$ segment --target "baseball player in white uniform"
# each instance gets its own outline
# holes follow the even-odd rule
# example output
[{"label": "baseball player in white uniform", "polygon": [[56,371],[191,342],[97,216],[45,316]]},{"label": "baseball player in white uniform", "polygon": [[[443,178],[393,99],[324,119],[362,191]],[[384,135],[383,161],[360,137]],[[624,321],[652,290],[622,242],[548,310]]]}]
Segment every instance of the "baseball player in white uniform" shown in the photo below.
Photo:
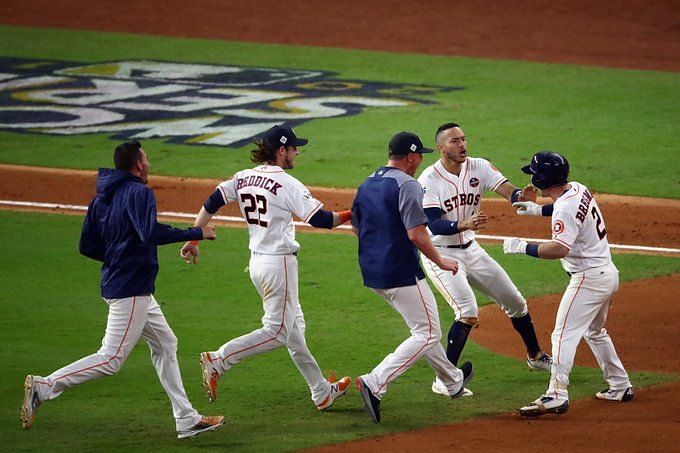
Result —
[{"label": "baseball player in white uniform", "polygon": [[[305,323],[298,296],[298,267],[297,254],[301,245],[295,240],[294,215],[316,227],[329,229],[349,220],[351,211],[335,212],[323,210],[323,204],[314,198],[303,184],[284,170],[293,168],[295,159],[299,153],[297,147],[305,145],[309,141],[297,137],[291,128],[276,126],[267,132],[262,140],[254,142],[258,148],[252,151],[252,161],[262,165],[238,172],[230,179],[221,183],[204,204],[195,222],[195,226],[206,225],[219,208],[228,203],[237,202],[241,212],[248,225],[251,255],[249,266],[251,280],[262,298],[264,313],[262,320],[263,327],[228,342],[215,351],[200,353],[204,385],[208,401],[213,402],[217,397],[217,384],[222,374],[245,358],[285,346],[295,364],[309,385],[312,399],[320,411],[329,408],[334,400],[346,392],[351,381],[347,376],[335,382],[334,376],[327,382],[308,348],[305,339]],[[180,252],[184,260],[197,262],[198,248],[197,243],[187,242]]]},{"label": "baseball player in white uniform", "polygon": [[591,348],[608,384],[606,389],[596,394],[597,399],[626,402],[632,400],[634,395],[630,380],[617,354],[611,339],[604,327],[612,298],[619,288],[618,270],[612,262],[603,216],[594,197],[587,187],[577,182],[568,182],[569,165],[566,159],[558,153],[544,151],[534,155],[530,165],[522,168],[525,173],[532,174],[532,184],[553,200],[553,205],[540,206],[533,202],[519,202],[515,204],[520,215],[552,215],[552,241],[541,244],[530,244],[518,238],[505,239],[503,251],[507,254],[525,254],[544,259],[560,259],[565,270],[572,278],[561,300],[552,337],[553,362],[549,387],[544,395],[520,409],[520,414],[529,417],[539,416],[548,413],[563,414],[569,410],[568,387],[570,374],[579,340],[583,337]]},{"label": "baseball player in white uniform", "polygon": [[[511,320],[513,326],[520,335],[527,349],[527,365],[531,370],[550,371],[551,357],[540,348],[525,299],[502,268],[475,240],[475,230],[483,228],[489,219],[480,209],[482,195],[485,190],[492,190],[512,202],[523,200],[526,195],[535,200],[535,192],[524,193],[511,184],[487,159],[468,157],[466,135],[457,123],[446,123],[438,128],[435,138],[441,159],[424,170],[418,179],[425,192],[423,206],[429,220],[428,229],[433,243],[443,257],[455,260],[459,263],[459,272],[455,274],[443,270],[425,256],[422,256],[423,266],[430,279],[455,312],[456,318],[448,333],[447,357],[456,366],[471,330],[480,321],[477,303],[472,287],[479,290],[499,305]],[[432,388],[433,392],[447,395],[446,390],[439,379],[435,379]],[[472,396],[472,392],[466,389],[466,396]]]}]

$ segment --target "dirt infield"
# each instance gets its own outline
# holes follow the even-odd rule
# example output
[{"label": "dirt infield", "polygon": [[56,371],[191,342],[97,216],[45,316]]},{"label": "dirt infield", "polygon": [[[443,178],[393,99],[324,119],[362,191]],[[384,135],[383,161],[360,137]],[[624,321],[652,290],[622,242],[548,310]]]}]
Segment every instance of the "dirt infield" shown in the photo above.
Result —
[{"label": "dirt infield", "polygon": [[[680,238],[677,233],[680,228],[680,200],[659,199],[602,195],[596,195],[605,217],[610,243],[680,248]],[[95,193],[96,172],[7,165],[0,165],[0,199],[86,205]],[[214,189],[219,180],[162,177],[151,175],[149,184],[154,189],[158,202],[159,211],[169,211],[191,213],[197,212],[203,202]],[[537,238],[549,238],[550,226],[548,218],[528,218],[517,216],[507,201],[499,199],[485,199],[481,208],[491,216],[491,225],[483,233],[493,235],[507,235]],[[325,203],[327,209],[350,209],[355,190],[345,189],[311,188],[314,195]],[[664,217],[638,216],[638,206],[650,208],[663,207]],[[229,205],[219,212],[224,215],[239,215],[237,205]]]},{"label": "dirt infield", "polygon": [[619,0],[615,2],[580,0],[557,2],[549,0],[480,1],[472,0],[415,2],[387,0],[340,0],[329,2],[309,0],[261,0],[257,2],[213,0],[166,0],[154,3],[147,0],[91,1],[8,0],[0,3],[1,23],[16,25],[131,32],[132,33],[361,49],[580,64],[653,70],[680,71],[680,27],[677,20],[680,14],[680,3],[673,0]]}]

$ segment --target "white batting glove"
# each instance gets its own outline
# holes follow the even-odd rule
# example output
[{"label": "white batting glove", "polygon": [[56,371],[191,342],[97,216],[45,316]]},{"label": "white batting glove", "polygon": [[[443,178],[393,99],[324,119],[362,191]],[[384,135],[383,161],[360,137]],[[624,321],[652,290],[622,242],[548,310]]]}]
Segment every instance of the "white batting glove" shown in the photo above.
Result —
[{"label": "white batting glove", "polygon": [[517,208],[517,215],[538,216],[542,216],[542,206],[530,201],[523,202],[516,202],[511,205]]},{"label": "white batting glove", "polygon": [[522,239],[516,238],[512,238],[508,239],[505,239],[503,243],[503,250],[505,254],[526,254],[526,250],[528,243]]}]

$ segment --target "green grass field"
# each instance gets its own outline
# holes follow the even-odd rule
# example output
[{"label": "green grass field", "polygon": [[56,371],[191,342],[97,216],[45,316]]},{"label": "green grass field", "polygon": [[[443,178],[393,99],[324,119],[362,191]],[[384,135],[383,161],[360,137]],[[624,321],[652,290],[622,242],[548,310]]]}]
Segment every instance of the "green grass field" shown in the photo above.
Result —
[{"label": "green grass field", "polygon": [[[27,373],[46,374],[98,349],[105,326],[107,308],[99,296],[99,264],[77,254],[81,217],[0,211],[0,228],[8,240],[0,260],[0,266],[12,272],[0,272],[0,331],[2,376],[0,383],[0,437],[11,450],[32,451],[48,448],[55,451],[90,450],[192,450],[287,451],[318,445],[408,430],[513,410],[544,390],[548,375],[528,372],[524,363],[493,353],[471,342],[462,357],[475,361],[474,399],[451,401],[431,393],[432,370],[420,362],[392,385],[383,403],[383,424],[376,426],[366,417],[359,394],[353,389],[327,413],[319,413],[309,399],[308,388],[283,349],[251,358],[230,370],[220,381],[220,399],[210,406],[202,394],[197,352],[210,349],[260,326],[261,304],[245,270],[248,260],[246,230],[219,228],[217,241],[204,245],[200,266],[188,266],[178,258],[178,245],[160,247],[161,270],[155,294],[179,340],[179,358],[189,398],[201,413],[226,415],[229,423],[218,432],[187,442],[176,441],[169,402],[158,382],[145,345],[139,344],[119,374],[80,386],[41,406],[34,427],[28,432],[21,430],[17,413],[21,403],[23,378]],[[395,311],[362,285],[356,261],[356,239],[347,235],[297,234],[302,246],[300,257],[300,295],[307,322],[307,340],[322,369],[354,377],[370,370],[409,334],[406,327]],[[567,280],[558,263],[515,259],[503,255],[499,246],[486,246],[528,297],[563,291]],[[616,254],[615,261],[624,280],[680,272],[680,261],[674,258]],[[588,397],[603,385],[599,369],[576,368],[572,376],[572,399]],[[639,388],[680,377],[635,371],[631,377]],[[439,298],[441,318],[445,327],[452,318],[451,309]]]},{"label": "green grass field", "polygon": [[[464,125],[472,155],[491,159],[517,186],[528,180],[518,169],[538,150],[551,149],[564,153],[571,162],[572,176],[599,192],[680,198],[680,128],[680,74],[464,58],[257,44],[106,33],[51,30],[0,26],[1,56],[89,62],[141,59],[335,71],[338,78],[413,85],[456,86],[465,89],[426,97],[437,103],[387,109],[369,108],[357,116],[312,120],[297,128],[300,135],[311,138],[293,173],[308,185],[356,187],[372,169],[384,163],[387,141],[396,132],[407,129],[418,133],[431,146],[435,129],[442,123],[454,120]],[[110,134],[57,137],[4,131],[0,133],[0,162],[89,169],[110,165],[112,150],[118,140],[109,139]],[[238,149],[168,144],[159,138],[144,142],[156,174],[223,178],[249,165],[248,146]],[[437,158],[429,155],[428,164]]]}]

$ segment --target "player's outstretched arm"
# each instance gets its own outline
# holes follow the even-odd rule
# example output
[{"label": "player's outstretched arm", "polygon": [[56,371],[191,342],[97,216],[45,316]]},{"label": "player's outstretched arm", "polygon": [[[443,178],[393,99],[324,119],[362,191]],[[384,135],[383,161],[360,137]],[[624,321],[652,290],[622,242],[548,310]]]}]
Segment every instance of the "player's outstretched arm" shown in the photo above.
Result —
[{"label": "player's outstretched arm", "polygon": [[[216,234],[214,226],[208,225],[214,214],[207,211],[207,209],[203,205],[196,218],[194,224],[195,227],[200,227],[203,232],[203,240],[213,240],[216,238]],[[198,264],[199,250],[198,245],[198,241],[187,241],[181,249],[180,254],[181,258],[185,260],[188,264]]]},{"label": "player's outstretched arm", "polygon": [[498,187],[495,191],[511,203],[514,203],[520,201],[528,201],[537,202],[537,195],[536,190],[532,185],[528,185],[523,189],[518,188],[508,181],[506,181]]},{"label": "player's outstretched arm", "polygon": [[553,211],[553,205],[540,205],[536,203],[537,199],[537,195],[536,188],[530,184],[521,190],[507,181],[495,191],[500,195],[507,199],[517,210],[517,215],[544,216],[551,216]]},{"label": "player's outstretched arm", "polygon": [[527,243],[526,241],[518,238],[509,238],[504,240],[503,249],[505,254],[525,254],[539,258],[548,259],[560,259],[565,257],[569,254],[569,249],[563,245],[555,241],[538,244]]},{"label": "player's outstretched arm", "polygon": [[332,229],[350,220],[351,214],[350,210],[336,212],[320,209],[309,219],[308,223],[315,228],[321,228]]}]

